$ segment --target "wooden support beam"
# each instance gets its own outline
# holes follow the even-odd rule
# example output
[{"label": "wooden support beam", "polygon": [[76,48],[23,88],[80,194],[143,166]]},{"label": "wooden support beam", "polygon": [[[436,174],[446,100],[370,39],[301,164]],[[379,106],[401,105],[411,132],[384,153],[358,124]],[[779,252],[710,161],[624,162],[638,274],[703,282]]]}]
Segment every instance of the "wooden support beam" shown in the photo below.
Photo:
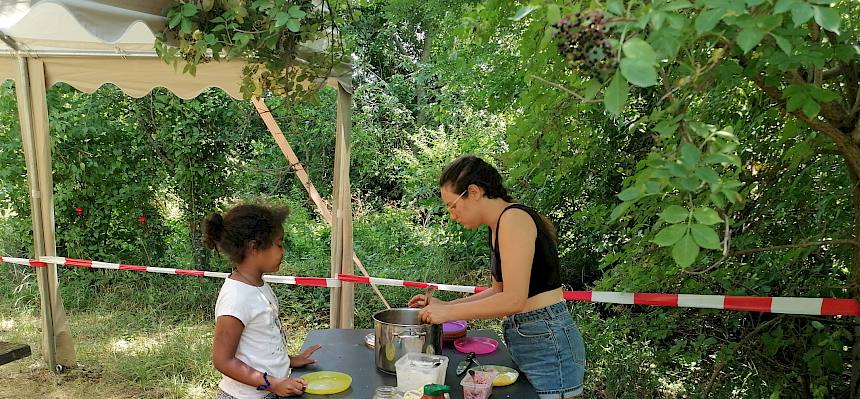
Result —
[{"label": "wooden support beam", "polygon": [[[288,142],[264,101],[253,97],[252,103],[259,114],[295,173],[297,177],[305,188],[320,214],[329,225],[333,226],[333,218],[328,206],[321,197],[311,181],[307,172]],[[347,102],[351,108],[351,100],[345,90],[338,88],[339,92],[338,131],[342,123],[347,123],[341,120],[345,111],[340,109],[341,102]],[[353,250],[351,253],[352,261],[366,277],[371,277]],[[372,288],[386,307],[390,309],[390,305],[375,284],[371,284]],[[339,181],[337,181],[333,191],[337,192]],[[340,165],[336,162],[336,174]],[[351,235],[351,216],[350,218],[350,237]],[[344,205],[349,206],[349,202]]]},{"label": "wooden support beam", "polygon": [[0,342],[0,365],[6,364],[18,360],[22,359],[31,355],[31,349],[29,345],[4,342]]}]

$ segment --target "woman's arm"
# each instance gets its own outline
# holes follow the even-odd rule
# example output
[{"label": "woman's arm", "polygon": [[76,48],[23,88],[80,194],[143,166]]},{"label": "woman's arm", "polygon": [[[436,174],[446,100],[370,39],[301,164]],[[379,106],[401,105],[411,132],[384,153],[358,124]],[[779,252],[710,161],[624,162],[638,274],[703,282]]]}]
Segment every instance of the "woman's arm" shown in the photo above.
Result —
[{"label": "woman's arm", "polygon": [[[212,358],[214,367],[223,374],[243,384],[255,387],[266,384],[263,373],[249,366],[235,356],[239,341],[244,330],[244,324],[238,319],[232,316],[219,316],[216,320],[215,332],[213,342]],[[302,395],[304,386],[302,381],[281,376],[267,376],[272,386],[269,391],[283,396]]]},{"label": "woman's arm", "polygon": [[[497,233],[499,240],[499,247],[504,284],[499,283],[499,291],[495,292],[496,284],[494,284],[494,292],[473,300],[452,304],[431,305],[422,311],[422,318],[437,323],[453,320],[488,319],[511,315],[522,311],[527,302],[532,263],[535,249],[534,244],[537,234],[537,229],[531,217],[526,212],[519,209],[511,209],[502,216]],[[477,294],[467,299],[480,295]]]}]

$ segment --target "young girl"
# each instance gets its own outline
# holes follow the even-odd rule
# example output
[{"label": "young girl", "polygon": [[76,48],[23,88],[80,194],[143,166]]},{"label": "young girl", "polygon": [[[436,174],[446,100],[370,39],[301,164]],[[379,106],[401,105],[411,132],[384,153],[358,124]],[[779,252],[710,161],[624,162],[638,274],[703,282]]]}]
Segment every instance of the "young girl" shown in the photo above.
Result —
[{"label": "young girl", "polygon": [[[465,319],[485,319],[503,317],[503,335],[514,361],[535,388],[541,399],[570,398],[581,394],[586,360],[583,340],[565,304],[561,283],[555,231],[551,223],[529,207],[514,202],[503,185],[499,171],[476,156],[463,156],[454,161],[445,168],[439,180],[441,195],[453,220],[470,229],[485,225],[489,226],[488,243],[492,252],[491,263],[492,287],[478,294],[448,302],[433,298],[421,312],[422,321],[434,323]],[[425,295],[417,295],[410,300],[409,306],[418,307],[425,305]]]},{"label": "young girl", "polygon": [[247,204],[235,207],[224,215],[214,214],[204,222],[204,243],[229,257],[234,265],[234,270],[221,288],[215,309],[216,322],[213,343],[213,365],[224,375],[219,384],[218,399],[272,399],[284,396],[298,396],[303,394],[306,384],[302,379],[289,378],[291,367],[302,367],[316,362],[309,357],[320,347],[316,345],[297,356],[291,358],[286,351],[286,337],[280,322],[276,296],[269,285],[262,278],[263,274],[278,271],[284,252],[282,245],[283,235],[283,224],[289,209]]}]

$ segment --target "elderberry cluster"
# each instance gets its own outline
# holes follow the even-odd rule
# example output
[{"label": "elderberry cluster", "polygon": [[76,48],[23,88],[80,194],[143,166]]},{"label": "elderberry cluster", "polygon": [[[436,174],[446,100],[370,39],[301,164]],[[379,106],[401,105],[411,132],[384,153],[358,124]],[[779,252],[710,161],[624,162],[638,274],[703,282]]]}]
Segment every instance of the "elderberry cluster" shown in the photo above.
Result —
[{"label": "elderberry cluster", "polygon": [[579,70],[587,75],[604,81],[610,78],[618,65],[614,55],[613,46],[609,43],[606,23],[606,19],[603,13],[598,11],[571,14],[552,25],[558,31],[553,35],[557,41],[558,49],[560,53],[571,67]]}]

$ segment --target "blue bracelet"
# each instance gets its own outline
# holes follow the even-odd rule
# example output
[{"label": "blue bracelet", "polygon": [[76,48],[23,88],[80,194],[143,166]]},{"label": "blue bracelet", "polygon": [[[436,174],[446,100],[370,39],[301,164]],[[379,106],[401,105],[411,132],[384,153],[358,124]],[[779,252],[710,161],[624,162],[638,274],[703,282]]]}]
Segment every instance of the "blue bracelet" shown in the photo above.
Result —
[{"label": "blue bracelet", "polygon": [[263,377],[265,384],[257,386],[256,389],[259,390],[268,390],[270,387],[271,389],[271,384],[268,379],[267,376],[267,372],[263,372]]}]

